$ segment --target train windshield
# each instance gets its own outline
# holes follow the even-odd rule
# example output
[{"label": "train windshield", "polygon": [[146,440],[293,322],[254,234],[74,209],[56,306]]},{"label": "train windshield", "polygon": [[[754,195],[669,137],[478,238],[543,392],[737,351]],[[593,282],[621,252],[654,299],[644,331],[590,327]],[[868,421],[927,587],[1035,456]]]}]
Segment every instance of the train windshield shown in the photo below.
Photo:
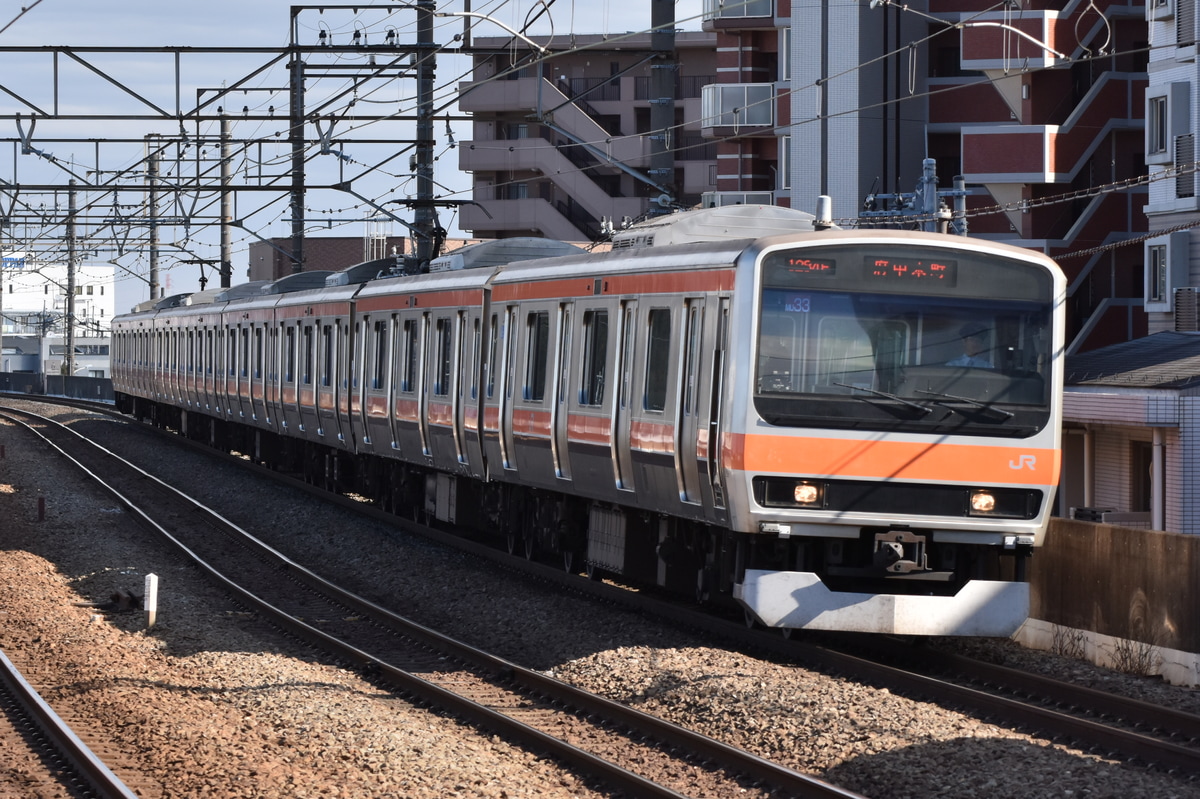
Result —
[{"label": "train windshield", "polygon": [[1051,403],[1052,281],[1046,270],[1034,264],[968,251],[910,247],[885,249],[875,244],[775,252],[764,258],[756,359],[755,404],[760,414],[771,424],[1018,437],[1030,436],[1048,423]]}]

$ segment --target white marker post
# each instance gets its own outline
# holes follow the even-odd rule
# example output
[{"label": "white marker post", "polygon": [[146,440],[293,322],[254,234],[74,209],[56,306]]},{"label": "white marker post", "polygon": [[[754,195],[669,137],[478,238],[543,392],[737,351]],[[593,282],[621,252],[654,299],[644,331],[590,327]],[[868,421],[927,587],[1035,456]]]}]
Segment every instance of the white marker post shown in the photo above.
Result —
[{"label": "white marker post", "polygon": [[156,574],[151,573],[146,575],[143,605],[145,611],[147,628],[152,628],[156,621],[158,578]]}]

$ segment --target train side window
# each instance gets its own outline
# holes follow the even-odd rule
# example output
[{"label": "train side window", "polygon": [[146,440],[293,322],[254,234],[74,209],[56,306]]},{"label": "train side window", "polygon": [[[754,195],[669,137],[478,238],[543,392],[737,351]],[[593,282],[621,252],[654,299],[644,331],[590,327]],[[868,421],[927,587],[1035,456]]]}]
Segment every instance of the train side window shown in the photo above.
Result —
[{"label": "train side window", "polygon": [[418,354],[418,336],[419,330],[417,320],[410,319],[404,322],[404,344],[402,378],[400,388],[402,392],[413,393],[416,389],[417,365],[419,361]]},{"label": "train side window", "polygon": [[205,369],[204,367],[205,374],[209,375],[213,375],[214,351],[214,336],[212,330],[205,330],[205,336],[206,342],[204,360]]},{"label": "train side window", "polygon": [[327,387],[332,385],[332,378],[334,358],[334,340],[332,326],[328,325],[324,325],[321,330],[322,364],[322,369],[320,377],[320,382],[323,387]]},{"label": "train side window", "polygon": [[470,399],[478,399],[479,371],[478,367],[482,343],[482,320],[477,317],[473,321],[473,328],[471,352],[471,365]]},{"label": "train side window", "polygon": [[249,377],[249,365],[250,359],[249,354],[250,350],[249,339],[249,330],[243,327],[240,332],[241,343],[240,374],[243,379]]},{"label": "train side window", "polygon": [[608,310],[585,310],[583,323],[584,333],[582,380],[580,399],[581,405],[598,406],[603,405],[607,359],[608,337]]},{"label": "train side window", "polygon": [[452,356],[453,328],[450,317],[437,318],[435,325],[436,335],[436,374],[433,389],[433,393],[438,396],[447,396],[450,391]]},{"label": "train side window", "polygon": [[236,376],[236,338],[232,331],[222,331],[226,344],[223,349],[225,356],[224,370],[228,377]]},{"label": "train side window", "polygon": [[487,398],[493,397],[495,392],[495,380],[497,365],[500,324],[497,314],[492,314],[490,322],[488,336],[488,344],[486,361],[484,365],[486,372],[485,383],[486,387],[485,392]]},{"label": "train side window", "polygon": [[290,326],[285,328],[285,363],[284,378],[286,382],[291,383],[295,382],[296,372],[296,343],[295,328]]},{"label": "train side window", "polygon": [[364,366],[351,357],[348,345],[354,334],[349,324],[338,321],[335,326],[336,364],[337,372],[334,376],[339,387],[357,389],[359,385],[360,371]]},{"label": "train side window", "polygon": [[374,349],[372,362],[373,366],[373,372],[370,383],[372,389],[378,390],[384,388],[384,377],[388,360],[388,350],[387,325],[386,321],[378,320],[373,323],[374,340],[373,345]]},{"label": "train side window", "polygon": [[263,329],[257,326],[254,331],[254,344],[255,348],[254,361],[254,379],[261,379],[263,375]]},{"label": "train side window", "polygon": [[696,374],[697,370],[700,332],[702,319],[698,307],[690,307],[688,311],[687,324],[687,338],[685,354],[684,377],[685,383],[683,404],[684,404],[683,412],[690,415],[694,412],[695,402]]},{"label": "train side window", "polygon": [[645,381],[644,408],[648,410],[660,411],[664,410],[666,402],[671,340],[670,309],[651,309],[648,316],[648,331]]},{"label": "train side window", "polygon": [[549,313],[544,311],[527,314],[527,343],[525,381],[523,398],[528,401],[540,402],[544,399],[546,379],[549,341]]},{"label": "train side window", "polygon": [[311,385],[313,381],[314,362],[315,360],[313,327],[307,326],[302,329],[302,342],[303,350],[301,366],[301,378],[300,382],[305,385]]}]

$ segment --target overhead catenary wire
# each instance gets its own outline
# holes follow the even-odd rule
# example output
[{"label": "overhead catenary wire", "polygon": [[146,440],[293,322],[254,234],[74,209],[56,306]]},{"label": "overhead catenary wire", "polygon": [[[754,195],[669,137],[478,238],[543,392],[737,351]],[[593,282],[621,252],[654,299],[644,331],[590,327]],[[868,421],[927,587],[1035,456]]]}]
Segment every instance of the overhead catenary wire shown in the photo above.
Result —
[{"label": "overhead catenary wire", "polygon": [[[331,114],[340,115],[340,118],[350,120],[355,103],[375,102],[381,93],[387,89],[381,85],[368,91],[356,94],[339,108],[328,108]],[[440,99],[439,112],[444,112],[452,105],[458,95],[456,81],[446,81],[437,87],[436,94]],[[382,164],[371,164],[352,157],[351,163],[365,170],[361,175],[372,172],[389,176],[402,182],[411,178],[400,171],[387,171]],[[215,226],[216,222],[204,222],[193,216],[188,225],[183,236],[177,238],[176,242],[186,244],[192,240],[192,236],[203,228]],[[271,211],[272,203],[264,203],[261,207],[242,215],[243,220],[255,219],[270,211],[273,221],[264,220],[262,224],[272,224],[281,218],[283,212]],[[216,202],[215,192],[207,202],[200,200],[199,196],[194,197],[192,209],[193,213],[200,213],[212,209]],[[485,12],[493,13],[506,7],[515,11],[518,6],[507,1],[484,5]],[[330,27],[331,35],[349,35],[357,23],[352,21],[345,25]],[[309,142],[306,146],[306,160],[311,163],[313,159],[321,158],[317,145]],[[775,125],[773,130],[778,133],[799,125],[808,124],[815,120],[803,120],[793,123],[789,120],[787,124]],[[610,44],[631,36],[641,35],[649,31],[642,31],[606,38],[606,44]],[[886,104],[882,103],[843,111],[838,114],[861,113]],[[472,189],[467,188],[454,191],[448,190],[439,197],[449,198],[466,194]],[[356,123],[347,128],[348,131],[357,131],[378,123],[370,122]],[[441,54],[454,52],[454,48],[448,44],[438,47],[436,53]],[[568,46],[561,54],[578,52],[589,48]],[[364,30],[364,36],[383,35],[382,29],[372,30]],[[251,161],[248,149],[241,149],[240,156],[247,163]],[[794,87],[790,90],[792,94],[819,85],[815,83],[805,87]],[[548,4],[539,4],[538,13],[551,13]],[[879,59],[873,59],[839,74],[844,74],[855,69],[859,69]],[[387,194],[380,194],[371,198],[378,203],[386,200]],[[239,236],[237,242],[242,243],[253,238],[250,234]],[[932,95],[936,93],[932,91],[913,95],[914,99]],[[400,116],[409,109],[403,107],[399,107],[393,116]],[[679,153],[689,148],[685,146],[671,148],[673,152]],[[255,130],[255,136],[263,129],[266,123],[260,122]],[[404,106],[409,98],[399,98],[398,106]],[[710,146],[720,140],[707,140],[702,146]],[[838,75],[824,76],[821,81],[833,80]],[[887,58],[895,56],[896,52],[884,54],[878,58]],[[348,207],[360,209],[367,207],[360,203]],[[931,37],[953,29],[950,25],[946,30],[935,32]],[[288,155],[282,154],[277,159],[285,163]],[[207,172],[215,169],[214,162],[209,162]],[[911,54],[914,44],[909,44],[904,46]],[[742,136],[729,136],[723,140],[735,140]],[[278,131],[277,135],[286,135],[286,125],[284,131]],[[337,57],[345,59],[350,57],[339,53]],[[462,75],[471,75],[470,67]],[[596,142],[595,144],[602,146],[609,142]],[[345,209],[337,209],[335,213],[343,213]],[[772,97],[769,102],[775,102],[778,97]],[[755,134],[763,132],[760,128],[755,130]],[[902,101],[898,98],[888,103]],[[943,19],[938,21],[948,25]],[[393,85],[397,82],[393,80],[389,83]],[[213,141],[211,134],[207,140]],[[415,108],[415,97],[412,102]],[[946,91],[956,89],[940,89]],[[528,62],[521,66],[527,66]]]}]

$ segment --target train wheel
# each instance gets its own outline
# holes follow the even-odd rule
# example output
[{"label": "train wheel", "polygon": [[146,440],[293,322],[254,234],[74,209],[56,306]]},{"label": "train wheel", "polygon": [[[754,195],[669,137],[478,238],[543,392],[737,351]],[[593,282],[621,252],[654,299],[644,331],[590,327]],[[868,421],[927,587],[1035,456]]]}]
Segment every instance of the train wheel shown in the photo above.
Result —
[{"label": "train wheel", "polygon": [[747,609],[744,609],[744,623],[748,629],[757,629],[760,625],[757,619],[751,611]]},{"label": "train wheel", "polygon": [[517,550],[517,537],[515,532],[510,531],[506,535],[506,549],[509,555],[515,555]]},{"label": "train wheel", "polygon": [[530,535],[523,536],[523,547],[524,555],[527,560],[533,560],[536,553],[536,539]]},{"label": "train wheel", "polygon": [[585,566],[585,573],[588,579],[592,581],[600,581],[602,578],[602,570],[596,565],[588,561]]},{"label": "train wheel", "polygon": [[564,549],[562,553],[564,569],[568,574],[574,574],[577,570],[575,567],[576,553],[569,549]]}]

